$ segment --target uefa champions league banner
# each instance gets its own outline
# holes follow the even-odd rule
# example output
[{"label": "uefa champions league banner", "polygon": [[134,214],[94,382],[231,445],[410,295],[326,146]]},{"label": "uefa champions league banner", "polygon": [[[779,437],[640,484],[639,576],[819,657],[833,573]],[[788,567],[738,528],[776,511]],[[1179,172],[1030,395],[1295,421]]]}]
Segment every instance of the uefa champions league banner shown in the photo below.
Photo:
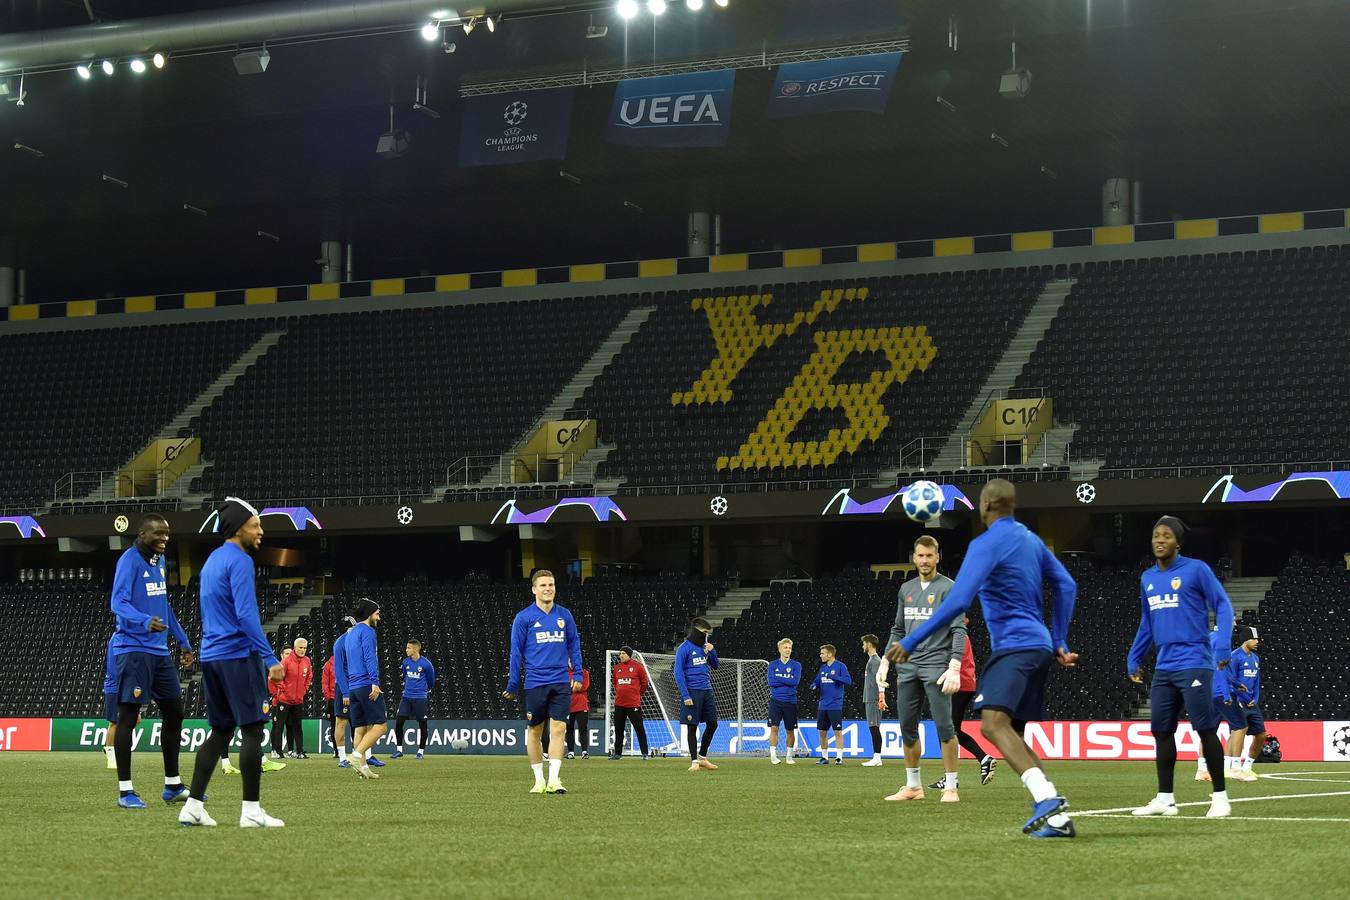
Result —
[{"label": "uefa champions league banner", "polygon": [[611,143],[641,146],[689,147],[717,147],[726,145],[729,136],[732,101],[735,83],[735,70],[728,70],[624,80],[617,84],[610,114],[607,139]]},{"label": "uefa champions league banner", "polygon": [[854,111],[884,114],[902,54],[895,52],[829,60],[784,64],[778,68],[767,113],[772,118],[789,117],[841,111]]},{"label": "uefa champions league banner", "polygon": [[562,159],[566,158],[574,92],[572,88],[556,89],[470,97],[465,100],[460,135],[460,166],[467,167]]}]

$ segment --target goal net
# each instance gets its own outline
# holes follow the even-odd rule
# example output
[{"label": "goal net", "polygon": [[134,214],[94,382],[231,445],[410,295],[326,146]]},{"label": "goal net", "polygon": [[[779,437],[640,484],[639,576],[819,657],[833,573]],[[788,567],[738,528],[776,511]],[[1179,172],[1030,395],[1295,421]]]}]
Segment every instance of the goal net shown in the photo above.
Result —
[{"label": "goal net", "polygon": [[[769,692],[767,681],[768,661],[721,658],[717,669],[710,672],[719,723],[710,752],[721,755],[742,755],[765,754],[769,748],[767,723]],[[682,719],[683,703],[674,677],[674,654],[635,653],[634,660],[646,668],[652,688],[643,693],[641,710],[650,749],[660,755],[685,755],[688,751]],[[608,748],[613,749],[614,696],[613,667],[619,663],[618,650],[608,650],[606,654],[605,735]],[[639,745],[630,725],[624,742],[625,754],[638,755]]]}]

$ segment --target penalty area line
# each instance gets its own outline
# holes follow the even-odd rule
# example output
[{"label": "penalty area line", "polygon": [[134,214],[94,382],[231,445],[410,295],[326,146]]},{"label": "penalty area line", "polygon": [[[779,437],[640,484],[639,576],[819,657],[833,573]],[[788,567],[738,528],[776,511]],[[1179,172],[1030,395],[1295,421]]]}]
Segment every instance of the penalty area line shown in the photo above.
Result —
[{"label": "penalty area line", "polygon": [[[1252,797],[1229,798],[1229,803],[1237,803],[1276,800],[1282,800],[1345,796],[1350,796],[1350,791],[1338,791],[1336,792],[1316,792],[1282,795],[1275,795]],[[1082,811],[1067,810],[1067,814],[1072,817],[1089,816],[1102,816],[1119,813],[1131,813],[1136,807],[1124,807]],[[1179,808],[1202,806],[1209,806],[1210,800],[1179,803],[1175,805]]]}]

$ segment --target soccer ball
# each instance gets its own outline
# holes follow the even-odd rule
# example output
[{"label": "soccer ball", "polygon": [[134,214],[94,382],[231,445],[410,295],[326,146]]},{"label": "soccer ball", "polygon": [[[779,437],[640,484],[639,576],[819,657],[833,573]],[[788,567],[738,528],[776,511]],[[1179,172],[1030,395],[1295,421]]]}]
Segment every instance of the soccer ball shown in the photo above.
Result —
[{"label": "soccer ball", "polygon": [[902,497],[902,504],[905,514],[915,522],[926,523],[939,515],[943,508],[944,496],[940,487],[931,481],[919,480],[904,490]]}]

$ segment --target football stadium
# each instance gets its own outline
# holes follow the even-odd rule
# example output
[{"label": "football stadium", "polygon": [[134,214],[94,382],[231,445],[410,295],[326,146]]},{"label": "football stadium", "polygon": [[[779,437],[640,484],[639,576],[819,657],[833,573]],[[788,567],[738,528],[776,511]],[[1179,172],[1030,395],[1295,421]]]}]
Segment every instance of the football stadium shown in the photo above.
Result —
[{"label": "football stadium", "polygon": [[1173,897],[1264,890],[1343,898],[1350,818],[1350,103],[1344,71],[1350,2],[1336,0],[13,0],[0,6],[0,506],[0,893],[14,897],[237,897],[271,887],[289,896],[570,897],[784,896]]}]

